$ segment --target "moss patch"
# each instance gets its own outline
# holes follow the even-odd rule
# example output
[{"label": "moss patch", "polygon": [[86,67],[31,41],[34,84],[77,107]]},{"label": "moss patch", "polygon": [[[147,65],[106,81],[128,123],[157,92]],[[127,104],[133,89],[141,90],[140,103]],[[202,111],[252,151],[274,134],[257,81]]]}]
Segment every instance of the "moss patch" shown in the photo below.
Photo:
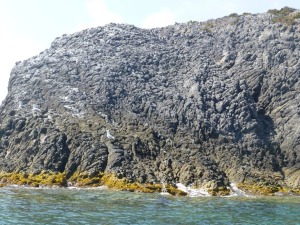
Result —
[{"label": "moss patch", "polygon": [[[129,182],[126,178],[118,179],[115,175],[107,173],[101,173],[91,176],[86,173],[74,173],[68,180],[65,173],[43,172],[39,174],[11,173],[0,173],[0,187],[13,184],[20,185],[27,185],[32,187],[47,186],[56,186],[65,187],[69,185],[73,185],[79,187],[89,187],[106,186],[111,189],[116,190],[149,193],[161,192],[162,188],[162,184],[143,184],[136,182]],[[252,183],[237,183],[238,188],[248,193],[255,195],[274,195],[276,192],[281,193],[287,193],[300,194],[300,188],[291,188],[272,185],[268,185]],[[219,187],[212,189],[208,189],[209,194],[213,196],[225,196],[230,194],[230,189],[223,187]],[[166,185],[167,192],[172,195],[181,196],[187,195],[188,194],[171,185]]]},{"label": "moss patch", "polygon": [[94,187],[101,186],[101,179],[103,176],[103,174],[102,173],[96,174],[98,175],[90,176],[89,174],[85,173],[74,173],[68,180],[68,184],[73,186],[82,187]]},{"label": "moss patch", "polygon": [[[106,173],[100,173],[96,175],[91,176],[86,173],[74,173],[68,180],[65,175],[67,174],[63,173],[44,172],[40,174],[9,173],[0,173],[0,187],[13,184],[20,185],[26,185],[34,187],[45,186],[57,186],[64,187],[69,185],[73,185],[79,187],[89,187],[106,186],[111,189],[124,191],[139,192],[148,193],[161,192],[162,188],[162,184],[142,184],[135,182],[129,182],[126,178],[118,179],[115,175]],[[170,194],[180,196],[185,196],[186,193],[168,184],[166,188]]]},{"label": "moss patch", "polygon": [[286,7],[283,8],[279,10],[276,9],[270,10],[267,12],[273,15],[272,22],[275,23],[280,23],[288,25],[292,25],[295,23],[295,19],[296,19],[300,18],[300,12],[295,12],[296,10],[292,8]]},{"label": "moss patch", "polygon": [[[76,174],[70,178],[70,182],[74,181],[76,186],[106,186],[111,189],[118,190],[135,192],[152,193],[157,192],[161,192],[162,188],[162,184],[142,184],[135,182],[130,182],[125,178],[120,179],[115,176],[116,175],[104,173],[101,173],[97,175],[92,177],[88,177],[88,175],[80,174]],[[166,188],[169,193],[173,195],[182,196],[186,195],[186,193],[172,186],[168,185],[167,186]]]},{"label": "moss patch", "polygon": [[294,189],[286,187],[272,185],[254,184],[246,183],[240,183],[236,185],[240,189],[248,193],[256,195],[275,195],[275,193],[289,193],[300,194],[300,189],[298,188]]},{"label": "moss patch", "polygon": [[38,174],[15,173],[0,173],[0,182],[2,186],[9,185],[9,184],[24,185],[28,185],[33,187],[44,186],[66,186],[67,182],[66,181],[66,177],[64,173],[44,172]]}]

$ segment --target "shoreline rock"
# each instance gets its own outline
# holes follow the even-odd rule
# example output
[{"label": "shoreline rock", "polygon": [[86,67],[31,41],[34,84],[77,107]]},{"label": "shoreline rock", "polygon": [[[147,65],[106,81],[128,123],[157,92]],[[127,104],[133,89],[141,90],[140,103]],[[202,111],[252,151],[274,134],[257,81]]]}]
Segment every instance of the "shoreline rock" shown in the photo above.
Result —
[{"label": "shoreline rock", "polygon": [[[10,185],[23,185],[33,187],[66,187],[89,188],[103,187],[104,186],[112,190],[136,192],[149,193],[162,193],[163,184],[143,184],[135,182],[130,182],[125,179],[119,179],[112,174],[100,174],[93,176],[91,176],[85,173],[81,174],[76,173],[68,179],[64,173],[50,173],[44,172],[40,174],[5,173],[0,173],[0,187],[4,187]],[[296,195],[300,195],[300,189],[298,188],[292,189],[287,187],[271,186],[260,184],[238,183],[236,185],[239,190],[245,193],[245,196],[251,195],[252,196],[276,196],[292,194]],[[166,184],[166,193],[177,196],[188,196],[193,189],[195,193],[198,190],[204,190],[200,193],[206,193],[210,196],[228,196],[234,194],[230,187],[213,188],[205,187],[195,187],[182,189],[182,185],[172,185]]]},{"label": "shoreline rock", "polygon": [[[3,187],[9,185],[26,185],[32,187],[54,186],[63,187],[82,187],[82,188],[106,186],[110,189],[115,190],[135,192],[152,193],[156,192],[159,193],[162,191],[162,184],[142,184],[135,182],[130,182],[125,179],[119,179],[112,174],[100,174],[92,176],[85,173],[81,174],[74,173],[68,180],[66,174],[62,173],[50,173],[44,172],[40,174],[9,173],[0,173],[0,186]],[[184,196],[187,194],[171,185],[167,184],[166,186],[166,190],[170,195]]]}]

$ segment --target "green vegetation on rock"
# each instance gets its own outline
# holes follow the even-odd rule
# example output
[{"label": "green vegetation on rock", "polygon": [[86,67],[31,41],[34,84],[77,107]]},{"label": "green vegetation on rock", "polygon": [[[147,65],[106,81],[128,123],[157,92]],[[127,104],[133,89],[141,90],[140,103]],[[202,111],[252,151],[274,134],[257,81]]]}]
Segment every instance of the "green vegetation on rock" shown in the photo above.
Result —
[{"label": "green vegetation on rock", "polygon": [[34,187],[45,186],[59,186],[63,187],[67,185],[67,182],[66,177],[64,173],[44,172],[37,174],[16,173],[6,173],[2,172],[1,174],[0,172],[0,183],[4,186],[10,184],[22,185],[26,185]]},{"label": "green vegetation on rock", "polygon": [[[106,186],[111,189],[116,190],[148,193],[161,192],[162,188],[162,184],[141,184],[137,182],[129,182],[126,178],[118,179],[114,174],[101,173],[92,176],[85,173],[80,174],[75,172],[68,180],[65,174],[63,173],[44,172],[40,174],[9,173],[0,173],[0,187],[16,184],[17,185],[25,185],[33,187],[47,186],[49,187],[54,186],[65,187],[69,185],[79,187],[93,187]],[[180,190],[175,187],[168,184],[166,187],[167,192],[171,194],[171,195],[184,196],[187,194]]]},{"label": "green vegetation on rock", "polygon": [[300,18],[300,12],[296,12],[296,10],[292,8],[286,7],[283,8],[279,10],[276,9],[270,10],[267,12],[273,15],[272,21],[275,23],[281,23],[287,25],[293,25],[295,22],[295,20]]},{"label": "green vegetation on rock", "polygon": [[264,195],[262,196],[274,195],[277,193],[289,193],[300,194],[300,189],[298,188],[294,188],[284,187],[277,185],[266,185],[254,183],[240,183],[236,186],[238,186],[238,188],[246,192],[247,193],[255,195]]}]

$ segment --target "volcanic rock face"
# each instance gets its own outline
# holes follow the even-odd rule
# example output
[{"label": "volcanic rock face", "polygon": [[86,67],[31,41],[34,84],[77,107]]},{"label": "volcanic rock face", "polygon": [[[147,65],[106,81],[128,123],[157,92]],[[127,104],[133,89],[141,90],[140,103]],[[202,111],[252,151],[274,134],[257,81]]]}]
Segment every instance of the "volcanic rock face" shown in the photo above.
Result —
[{"label": "volcanic rock face", "polygon": [[254,15],[234,15],[201,23],[194,22],[147,30],[124,24],[110,24],[106,26],[90,29],[55,39],[50,48],[32,58],[16,64],[11,73],[8,95],[0,107],[0,171],[38,173],[42,171],[66,172],[69,177],[75,172],[87,172],[92,175],[101,171],[113,173],[118,177],[140,182],[159,182],[163,179],[169,182],[178,182],[200,186],[226,186],[231,182],[256,182],[300,187],[300,62],[300,21],[297,17],[297,11],[290,10],[289,15],[293,20],[293,25],[273,21],[276,15],[269,13]]}]

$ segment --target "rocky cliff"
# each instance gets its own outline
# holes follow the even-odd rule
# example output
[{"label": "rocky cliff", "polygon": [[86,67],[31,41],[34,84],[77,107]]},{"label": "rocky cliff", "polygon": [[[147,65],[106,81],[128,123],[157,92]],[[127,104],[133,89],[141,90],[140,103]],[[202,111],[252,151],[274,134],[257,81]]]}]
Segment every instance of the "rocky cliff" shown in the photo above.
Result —
[{"label": "rocky cliff", "polygon": [[170,183],[180,182],[189,185],[212,188],[225,187],[231,182],[300,188],[300,62],[300,12],[289,8],[273,10],[263,14],[234,14],[219,19],[202,22],[191,21],[162,28],[145,30],[126,24],[110,24],[103,27],[89,29],[55,39],[50,48],[36,56],[16,64],[11,73],[7,96],[0,107],[0,171],[7,173],[19,173],[38,174],[45,171],[65,173],[67,179],[76,173],[88,173],[90,177],[101,172],[113,174],[118,178],[126,178],[129,182],[136,181],[140,183],[157,183],[163,180]]}]

